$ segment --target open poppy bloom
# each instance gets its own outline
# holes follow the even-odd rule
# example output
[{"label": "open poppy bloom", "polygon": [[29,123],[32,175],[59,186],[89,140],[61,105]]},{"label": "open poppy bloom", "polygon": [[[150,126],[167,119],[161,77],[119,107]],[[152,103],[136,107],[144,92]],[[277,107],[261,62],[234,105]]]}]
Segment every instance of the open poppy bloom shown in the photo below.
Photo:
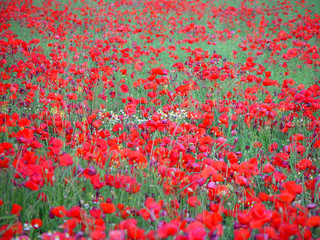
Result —
[{"label": "open poppy bloom", "polygon": [[43,224],[42,220],[38,218],[36,218],[32,220],[31,223],[32,227],[36,229],[41,228]]}]

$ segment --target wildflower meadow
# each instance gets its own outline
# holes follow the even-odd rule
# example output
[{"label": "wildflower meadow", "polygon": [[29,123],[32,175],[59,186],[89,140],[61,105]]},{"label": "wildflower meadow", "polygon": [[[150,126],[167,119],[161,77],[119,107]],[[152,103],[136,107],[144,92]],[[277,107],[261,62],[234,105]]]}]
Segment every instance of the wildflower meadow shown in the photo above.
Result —
[{"label": "wildflower meadow", "polygon": [[2,0],[0,4],[0,239],[89,240],[159,240],[163,239],[186,240],[218,239],[257,240],[278,239],[317,240],[320,236],[320,0],[56,0]]}]

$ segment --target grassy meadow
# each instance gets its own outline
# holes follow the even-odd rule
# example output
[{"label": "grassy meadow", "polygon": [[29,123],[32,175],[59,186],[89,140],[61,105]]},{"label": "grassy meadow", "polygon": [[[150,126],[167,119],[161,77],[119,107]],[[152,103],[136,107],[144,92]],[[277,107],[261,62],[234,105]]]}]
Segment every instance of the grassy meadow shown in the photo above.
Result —
[{"label": "grassy meadow", "polygon": [[320,239],[320,3],[315,0],[257,1],[247,0],[236,1],[172,0],[147,1],[129,0],[71,0],[67,1],[13,0],[0,2],[0,240],[11,239],[78,240],[173,239],[177,240],[230,239],[245,240],[288,239]]}]

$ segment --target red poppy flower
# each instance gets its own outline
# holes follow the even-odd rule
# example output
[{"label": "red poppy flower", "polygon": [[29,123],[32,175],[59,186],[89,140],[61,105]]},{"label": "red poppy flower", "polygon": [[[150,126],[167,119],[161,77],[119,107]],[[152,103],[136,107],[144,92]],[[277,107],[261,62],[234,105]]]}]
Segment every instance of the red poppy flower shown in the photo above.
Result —
[{"label": "red poppy flower", "polygon": [[279,235],[280,239],[288,239],[292,236],[293,236],[297,235],[299,231],[299,227],[295,224],[283,223],[279,226]]},{"label": "red poppy flower", "polygon": [[309,218],[308,219],[306,225],[309,227],[319,227],[320,225],[320,216],[313,216]]},{"label": "red poppy flower", "polygon": [[146,95],[152,99],[156,98],[157,97],[157,93],[153,92],[150,92]]},{"label": "red poppy flower", "polygon": [[49,142],[52,145],[48,147],[48,150],[52,151],[53,154],[59,154],[62,147],[63,147],[63,143],[62,140],[55,138],[52,137]]},{"label": "red poppy flower", "polygon": [[168,224],[164,224],[163,226],[158,229],[157,234],[159,238],[164,239],[168,238],[169,236],[173,236],[177,234],[179,229],[178,228],[175,224],[169,223]]},{"label": "red poppy flower", "polygon": [[320,148],[320,140],[317,140],[314,144],[314,148]]},{"label": "red poppy flower", "polygon": [[96,128],[98,128],[102,125],[102,121],[100,120],[94,120],[96,121],[92,122],[92,126]]},{"label": "red poppy flower", "polygon": [[109,240],[123,240],[127,239],[125,237],[125,232],[121,230],[111,230],[109,233]]},{"label": "red poppy flower", "polygon": [[104,239],[106,238],[106,235],[104,231],[98,230],[94,230],[96,231],[92,231],[90,235],[91,239],[95,240]]},{"label": "red poppy flower", "polygon": [[14,204],[12,205],[11,214],[18,216],[19,216],[22,209],[22,207],[21,206],[17,204]]},{"label": "red poppy flower", "polygon": [[302,185],[296,184],[296,182],[294,181],[287,181],[289,182],[284,182],[282,185],[283,188],[287,191],[295,196],[298,194],[301,194],[303,189],[302,190]]},{"label": "red poppy flower", "polygon": [[124,110],[125,110],[126,115],[130,115],[128,116],[135,114],[136,112],[136,105],[132,104],[127,104],[129,105],[126,105]]},{"label": "red poppy flower", "polygon": [[28,180],[25,184],[25,186],[33,191],[35,191],[39,190],[39,185],[34,182],[30,180]]},{"label": "red poppy flower", "polygon": [[272,151],[273,153],[276,149],[277,151],[278,145],[277,143],[273,143],[269,145],[268,150],[268,151],[272,153]]},{"label": "red poppy flower", "polygon": [[280,172],[274,172],[273,175],[274,180],[278,183],[286,180],[287,178],[287,176],[284,176],[286,175]]},{"label": "red poppy flower", "polygon": [[122,230],[126,230],[128,235],[131,239],[142,239],[144,236],[144,230],[140,228],[137,227],[137,220],[135,219],[129,219],[122,221],[119,225],[119,229]]},{"label": "red poppy flower", "polygon": [[43,201],[43,202],[47,202],[47,195],[45,193],[41,192],[40,194],[39,192],[37,199]]},{"label": "red poppy flower", "polygon": [[26,118],[22,118],[18,120],[18,126],[21,128],[29,127],[31,123],[32,122],[28,119]]},{"label": "red poppy flower", "polygon": [[158,219],[160,214],[161,208],[162,210],[163,201],[161,200],[157,202],[156,201],[155,202],[153,198],[149,197],[149,199],[148,197],[145,203],[146,208],[149,209],[150,212],[153,212],[153,215]]},{"label": "red poppy flower", "polygon": [[139,213],[139,214],[145,221],[149,219],[151,215],[149,211],[149,210],[142,208],[144,209],[140,209],[138,213]]},{"label": "red poppy flower", "polygon": [[175,209],[177,209],[181,206],[180,205],[177,199],[173,199],[175,200],[171,200],[171,207]]},{"label": "red poppy flower", "polygon": [[13,224],[9,224],[11,225],[3,224],[4,225],[0,226],[1,238],[4,239],[11,239],[15,236],[14,235],[22,234],[23,230],[23,226],[21,222],[19,221],[17,221]]},{"label": "red poppy flower", "polygon": [[67,153],[62,155],[61,155],[59,160],[60,166],[69,166],[73,164],[73,158]]},{"label": "red poppy flower", "polygon": [[122,69],[119,71],[123,74],[121,75],[126,75],[127,71],[127,69]]},{"label": "red poppy flower", "polygon": [[121,91],[124,93],[128,93],[129,91],[129,89],[127,85],[126,84],[122,84],[121,87]]},{"label": "red poppy flower", "polygon": [[236,154],[237,153],[231,152],[229,153],[228,153],[227,157],[231,164],[236,163],[238,163],[238,158]]},{"label": "red poppy flower", "polygon": [[178,68],[176,69],[180,72],[184,70],[184,68],[185,68],[183,63],[179,62],[175,63],[174,63],[172,67],[174,68]]},{"label": "red poppy flower", "polygon": [[38,218],[34,219],[31,221],[32,228],[33,227],[35,229],[41,228],[41,227],[43,224],[42,220]]},{"label": "red poppy flower", "polygon": [[64,206],[57,206],[59,207],[52,208],[50,212],[55,216],[59,218],[62,218],[66,216],[66,210]]},{"label": "red poppy flower", "polygon": [[217,171],[217,170],[210,166],[208,166],[204,168],[201,173],[201,176],[206,179],[212,175],[218,172]]},{"label": "red poppy flower", "polygon": [[66,216],[69,217],[81,219],[81,215],[83,210],[78,206],[75,206],[73,207],[69,210],[66,212]]},{"label": "red poppy flower", "polygon": [[270,173],[276,170],[275,169],[275,168],[272,164],[268,163],[266,164],[265,164],[262,170],[262,173]]},{"label": "red poppy flower", "polygon": [[248,229],[247,229],[241,228],[243,229],[238,229],[234,231],[234,239],[237,240],[246,240],[250,238],[251,234]]},{"label": "red poppy flower", "polygon": [[117,132],[124,129],[123,125],[120,123],[118,123],[113,126],[113,131],[116,132]]},{"label": "red poppy flower", "polygon": [[4,168],[2,169],[9,168],[10,164],[10,159],[9,158],[5,158],[2,160],[1,158],[0,163],[0,169],[1,169]]},{"label": "red poppy flower", "polygon": [[193,196],[189,198],[187,202],[191,207],[196,208],[197,206],[201,206],[201,202],[198,200],[197,196]]},{"label": "red poppy flower", "polygon": [[259,142],[255,142],[253,145],[254,148],[261,148],[262,146],[263,145]]},{"label": "red poppy flower", "polygon": [[204,226],[201,222],[197,221],[191,223],[186,227],[185,232],[189,235],[189,239],[192,240],[204,240],[207,234]]},{"label": "red poppy flower", "polygon": [[310,167],[312,166],[312,162],[308,159],[303,159],[301,160],[300,160],[296,166],[297,168],[301,170],[305,170],[305,169]]},{"label": "red poppy flower", "polygon": [[208,229],[213,230],[214,230],[217,225],[222,222],[223,218],[222,217],[218,212],[215,212],[203,211],[201,214],[197,215],[197,219],[203,223]]},{"label": "red poppy flower", "polygon": [[116,211],[116,207],[115,206],[113,203],[101,203],[100,206],[102,210],[105,214],[111,214],[115,212]]},{"label": "red poppy flower", "polygon": [[271,210],[267,210],[265,206],[263,204],[257,203],[250,209],[251,218],[250,223],[250,227],[254,229],[259,229],[270,220],[271,220],[273,214]]},{"label": "red poppy flower", "polygon": [[229,126],[229,122],[228,124],[229,120],[229,116],[226,114],[222,114],[219,118],[219,122],[220,124],[224,124],[227,129]]}]

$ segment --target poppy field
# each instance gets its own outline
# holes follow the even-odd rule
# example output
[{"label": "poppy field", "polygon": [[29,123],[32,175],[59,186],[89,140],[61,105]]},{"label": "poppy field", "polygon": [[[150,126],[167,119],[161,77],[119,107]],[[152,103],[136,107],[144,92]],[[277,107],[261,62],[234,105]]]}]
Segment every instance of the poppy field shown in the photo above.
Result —
[{"label": "poppy field", "polygon": [[71,0],[67,1],[11,0],[0,2],[0,239],[42,239],[46,240],[69,239],[73,240],[92,239],[126,240],[141,239],[159,240],[164,239],[188,240],[217,239],[257,240],[278,239],[320,239],[320,2],[315,0],[243,0],[239,1],[173,0]]}]

